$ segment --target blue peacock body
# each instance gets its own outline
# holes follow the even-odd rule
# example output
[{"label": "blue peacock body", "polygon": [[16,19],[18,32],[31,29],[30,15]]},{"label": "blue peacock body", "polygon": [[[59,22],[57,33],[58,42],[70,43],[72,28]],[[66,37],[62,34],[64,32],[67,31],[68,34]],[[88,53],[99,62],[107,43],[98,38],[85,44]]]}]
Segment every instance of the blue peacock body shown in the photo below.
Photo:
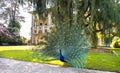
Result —
[{"label": "blue peacock body", "polygon": [[66,62],[63,55],[62,56],[61,48],[60,51],[59,58],[62,62]]}]

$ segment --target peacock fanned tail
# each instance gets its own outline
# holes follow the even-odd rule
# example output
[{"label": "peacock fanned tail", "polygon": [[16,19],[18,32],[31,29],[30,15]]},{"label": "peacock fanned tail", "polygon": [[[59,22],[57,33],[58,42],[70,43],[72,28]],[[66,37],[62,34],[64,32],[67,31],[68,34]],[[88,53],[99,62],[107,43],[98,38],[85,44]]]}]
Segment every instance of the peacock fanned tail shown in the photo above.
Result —
[{"label": "peacock fanned tail", "polygon": [[64,28],[56,28],[60,30],[55,31],[57,30],[55,30],[51,31],[48,35],[50,36],[46,36],[45,39],[48,42],[44,44],[47,46],[45,48],[41,50],[43,56],[44,55],[49,56],[55,58],[53,59],[58,59],[64,62],[66,62],[72,65],[73,67],[78,68],[84,68],[85,66],[86,60],[85,60],[87,55],[87,51],[89,47],[88,42],[88,38],[86,38],[83,31],[81,30],[79,29],[81,29],[79,25],[73,25],[72,28],[66,29],[66,25]]}]

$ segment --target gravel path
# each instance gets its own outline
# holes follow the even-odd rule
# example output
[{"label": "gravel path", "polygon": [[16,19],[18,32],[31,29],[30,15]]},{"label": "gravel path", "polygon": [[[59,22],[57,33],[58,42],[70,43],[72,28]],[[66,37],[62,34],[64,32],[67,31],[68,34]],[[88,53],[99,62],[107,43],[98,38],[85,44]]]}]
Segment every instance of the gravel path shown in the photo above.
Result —
[{"label": "gravel path", "polygon": [[[15,60],[3,58],[0,58],[0,73],[81,73],[81,71],[80,69],[76,69],[71,67],[62,67],[54,65],[44,64],[38,63],[28,62]],[[100,71],[96,70],[92,70],[84,69],[82,72],[83,73],[116,73],[114,72]]]}]

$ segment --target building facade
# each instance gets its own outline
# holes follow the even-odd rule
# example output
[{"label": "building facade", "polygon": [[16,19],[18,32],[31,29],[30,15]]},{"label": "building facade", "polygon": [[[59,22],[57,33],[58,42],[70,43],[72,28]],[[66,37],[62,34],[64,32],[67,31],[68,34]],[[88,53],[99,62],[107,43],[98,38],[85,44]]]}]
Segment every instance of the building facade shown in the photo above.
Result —
[{"label": "building facade", "polygon": [[49,13],[45,20],[40,19],[37,14],[30,13],[32,14],[32,20],[31,33],[31,43],[36,45],[37,44],[38,44],[41,39],[42,35],[43,36],[47,34],[45,33],[50,31],[50,27],[52,23],[51,16],[51,14]]}]

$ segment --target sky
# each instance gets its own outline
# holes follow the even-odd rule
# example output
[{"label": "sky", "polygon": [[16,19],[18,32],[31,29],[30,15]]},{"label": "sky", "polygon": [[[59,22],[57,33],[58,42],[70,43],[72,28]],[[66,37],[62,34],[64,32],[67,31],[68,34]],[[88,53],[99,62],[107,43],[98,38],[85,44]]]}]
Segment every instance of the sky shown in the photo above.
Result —
[{"label": "sky", "polygon": [[32,17],[30,13],[28,13],[28,11],[23,10],[21,6],[20,11],[20,13],[22,14],[19,14],[25,17],[25,22],[21,22],[22,28],[21,26],[20,32],[20,36],[24,36],[25,38],[30,39],[31,33],[31,29]]}]

